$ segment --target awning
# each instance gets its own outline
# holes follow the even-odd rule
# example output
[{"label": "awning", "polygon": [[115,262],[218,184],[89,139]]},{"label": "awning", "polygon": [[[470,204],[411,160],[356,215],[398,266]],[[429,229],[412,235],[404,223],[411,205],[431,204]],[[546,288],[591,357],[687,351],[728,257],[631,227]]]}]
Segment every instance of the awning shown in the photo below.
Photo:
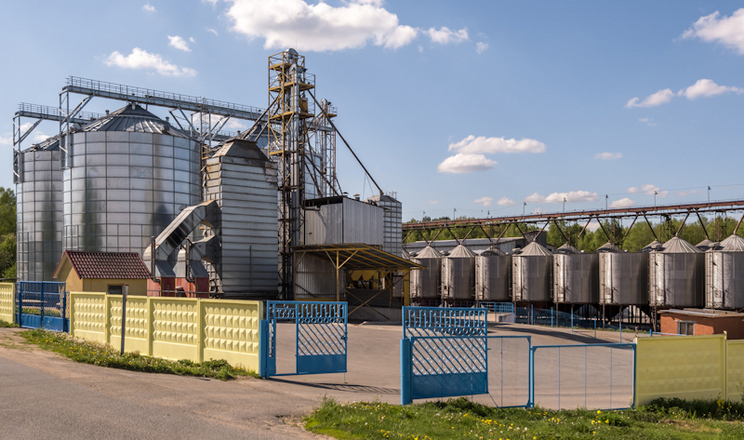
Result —
[{"label": "awning", "polygon": [[342,267],[351,270],[369,270],[402,271],[418,270],[425,269],[425,267],[404,258],[391,254],[371,245],[359,243],[331,244],[298,246],[291,248],[298,254],[308,254],[328,261],[338,269]]}]

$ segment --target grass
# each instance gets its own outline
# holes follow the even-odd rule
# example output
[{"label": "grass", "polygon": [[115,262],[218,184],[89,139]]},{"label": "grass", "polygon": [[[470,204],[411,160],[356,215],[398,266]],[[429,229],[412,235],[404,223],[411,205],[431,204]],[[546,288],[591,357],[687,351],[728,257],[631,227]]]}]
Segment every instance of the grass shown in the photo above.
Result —
[{"label": "grass", "polygon": [[326,397],[317,409],[304,419],[307,430],[341,439],[465,439],[538,440],[571,439],[681,440],[692,439],[744,439],[743,405],[720,401],[704,401],[658,400],[647,406],[636,409],[617,411],[592,411],[583,409],[555,411],[538,408],[518,409],[499,409],[476,404],[462,398],[441,402],[434,402],[401,406],[377,402],[341,404]]},{"label": "grass", "polygon": [[142,372],[207,377],[223,380],[235,379],[239,376],[248,376],[259,377],[255,372],[231,366],[226,360],[212,360],[199,363],[188,360],[172,361],[154,357],[143,356],[138,353],[125,353],[121,355],[119,351],[107,345],[85,341],[77,340],[64,333],[51,332],[39,329],[20,332],[27,342],[38,345],[40,348],[61,354],[77,362]]},{"label": "grass", "polygon": [[3,320],[0,320],[0,328],[16,328],[19,326],[15,324],[7,322]]}]

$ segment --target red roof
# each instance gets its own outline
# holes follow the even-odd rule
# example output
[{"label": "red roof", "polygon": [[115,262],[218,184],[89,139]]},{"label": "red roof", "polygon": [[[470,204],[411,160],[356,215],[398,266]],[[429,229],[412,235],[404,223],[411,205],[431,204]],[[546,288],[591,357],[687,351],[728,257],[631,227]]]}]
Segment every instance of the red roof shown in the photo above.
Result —
[{"label": "red roof", "polygon": [[[60,263],[67,257],[80,279],[147,279],[151,278],[150,272],[138,253],[130,252],[95,252],[65,251]],[[59,264],[54,275],[55,279],[58,276]]]}]

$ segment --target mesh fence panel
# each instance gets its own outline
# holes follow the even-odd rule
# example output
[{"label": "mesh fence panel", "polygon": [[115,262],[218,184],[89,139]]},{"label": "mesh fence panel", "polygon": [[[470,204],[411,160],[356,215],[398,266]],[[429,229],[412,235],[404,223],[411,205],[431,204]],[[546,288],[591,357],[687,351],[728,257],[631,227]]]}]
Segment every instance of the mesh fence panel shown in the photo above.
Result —
[{"label": "mesh fence panel", "polygon": [[530,339],[526,337],[489,337],[487,357],[488,361],[488,391],[490,396],[480,396],[477,402],[502,407],[527,406],[529,402],[529,355]]}]

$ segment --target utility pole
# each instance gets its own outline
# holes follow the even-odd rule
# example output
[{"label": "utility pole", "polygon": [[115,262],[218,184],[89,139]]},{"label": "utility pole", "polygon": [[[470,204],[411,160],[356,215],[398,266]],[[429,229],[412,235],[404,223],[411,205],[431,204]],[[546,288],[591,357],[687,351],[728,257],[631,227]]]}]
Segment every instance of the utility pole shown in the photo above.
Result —
[{"label": "utility pole", "polygon": [[523,202],[523,212],[522,216],[524,217],[525,215],[525,211],[527,203],[525,202]]}]

